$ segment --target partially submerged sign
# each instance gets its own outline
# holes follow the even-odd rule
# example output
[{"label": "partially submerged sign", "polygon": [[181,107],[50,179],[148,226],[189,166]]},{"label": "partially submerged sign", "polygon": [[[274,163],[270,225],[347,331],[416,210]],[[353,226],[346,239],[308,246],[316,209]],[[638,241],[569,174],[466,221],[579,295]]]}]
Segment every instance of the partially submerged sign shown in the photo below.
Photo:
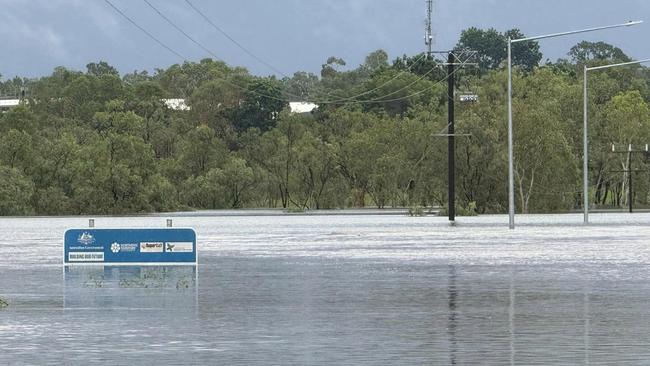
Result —
[{"label": "partially submerged sign", "polygon": [[132,265],[119,266],[115,265],[67,265],[64,269],[64,281],[63,304],[65,309],[83,308],[120,309],[158,309],[164,313],[169,311],[179,318],[196,312],[198,301],[198,268],[194,265],[148,265],[144,266]]},{"label": "partially submerged sign", "polygon": [[168,229],[71,229],[66,231],[64,239],[64,265],[81,264],[126,265],[159,264],[196,264],[197,260],[196,235],[193,229],[166,228]]}]

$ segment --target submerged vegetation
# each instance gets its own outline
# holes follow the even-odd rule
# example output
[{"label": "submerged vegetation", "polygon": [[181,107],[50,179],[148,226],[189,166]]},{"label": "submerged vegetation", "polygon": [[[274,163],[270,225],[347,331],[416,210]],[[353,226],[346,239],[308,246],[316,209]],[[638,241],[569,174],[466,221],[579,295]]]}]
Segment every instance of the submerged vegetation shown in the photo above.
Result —
[{"label": "submerged vegetation", "polygon": [[[26,97],[21,104],[0,115],[0,215],[122,214],[158,211],[254,207],[280,207],[292,212],[314,209],[372,206],[414,207],[414,215],[428,207],[446,205],[447,139],[436,135],[447,133],[445,69],[426,55],[404,56],[392,61],[381,49],[368,55],[363,65],[347,70],[343,60],[332,56],[323,66],[319,76],[299,71],[289,78],[255,77],[244,69],[209,59],[170,66],[154,73],[136,72],[122,76],[111,66],[103,62],[89,64],[85,73],[57,67],[51,75],[31,80],[17,78],[0,83],[0,95],[26,89]],[[581,198],[582,120],[582,67],[630,60],[619,48],[603,43],[581,42],[569,51],[569,58],[542,64],[538,45],[533,42],[514,50],[515,175],[517,207],[525,212],[565,211],[579,207]],[[471,28],[463,32],[457,48],[478,50],[478,69],[464,68],[457,73],[457,91],[479,95],[478,102],[456,104],[456,132],[469,135],[457,139],[457,190],[459,206],[475,213],[502,212],[507,205],[507,160],[505,36],[520,35],[517,30],[502,33]],[[611,146],[644,145],[650,141],[649,71],[640,65],[597,72],[590,75],[590,177],[593,202],[597,205],[625,205],[628,184],[626,169],[631,163],[627,154],[610,154]],[[650,192],[646,159],[635,155],[635,202],[646,205]],[[311,114],[291,114],[288,103],[293,101],[310,101],[320,106]],[[183,98],[190,109],[169,108],[164,99]]]}]

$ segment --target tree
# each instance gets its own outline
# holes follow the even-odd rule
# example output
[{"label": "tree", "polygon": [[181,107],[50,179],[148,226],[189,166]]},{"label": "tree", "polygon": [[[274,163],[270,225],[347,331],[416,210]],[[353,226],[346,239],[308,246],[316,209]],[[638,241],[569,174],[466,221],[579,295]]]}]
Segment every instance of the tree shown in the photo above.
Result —
[{"label": "tree", "polygon": [[310,99],[315,96],[320,82],[318,76],[312,73],[302,72],[296,72],[292,77],[288,78],[286,77],[282,79],[283,88],[289,100],[294,101],[305,101]]},{"label": "tree", "polygon": [[[512,59],[513,65],[518,65],[524,70],[529,72],[539,65],[539,63],[543,57],[540,51],[539,43],[535,41],[524,42],[514,43],[512,46]],[[503,34],[506,39],[518,39],[525,38],[525,35],[518,29],[510,29]]]},{"label": "tree", "polygon": [[479,66],[483,73],[489,70],[498,68],[502,62],[507,56],[507,46],[505,37],[493,28],[484,30],[474,27],[462,30],[460,38],[455,49],[462,50],[467,49],[477,52],[477,57]]},{"label": "tree", "polygon": [[230,156],[223,168],[218,171],[217,182],[223,187],[223,191],[229,208],[239,208],[243,207],[247,200],[246,195],[255,183],[253,169],[249,167],[244,159],[234,156]]},{"label": "tree", "polygon": [[110,75],[119,77],[119,72],[115,68],[104,61],[100,61],[99,63],[90,63],[86,65],[88,75],[97,76]]},{"label": "tree", "polygon": [[426,76],[429,81],[437,81],[446,78],[446,71],[443,67],[439,67],[441,61],[422,53],[421,54],[410,56],[405,55],[393,61],[392,68],[401,72],[409,72],[415,75],[422,76]]},{"label": "tree", "polygon": [[[601,123],[597,127],[604,136],[606,144],[604,148],[614,145],[625,148],[631,145],[644,146],[650,138],[650,108],[638,91],[628,91],[615,96],[605,105],[602,115]],[[627,205],[628,177],[628,172],[620,173],[605,172],[603,178],[605,182],[604,187],[599,187],[612,193],[614,205]],[[608,154],[606,157],[608,170],[629,170],[634,155],[628,154]]]},{"label": "tree", "polygon": [[[476,51],[480,69],[484,73],[488,70],[499,68],[503,61],[507,59],[507,42],[508,38],[515,39],[525,38],[524,34],[518,29],[512,29],[507,31],[502,34],[493,28],[484,30],[474,27],[462,30],[461,35],[456,47],[458,51],[467,50]],[[537,66],[542,58],[538,42],[534,41],[518,43],[513,44],[512,53],[512,59],[513,65],[519,66],[526,71],[530,71]]]},{"label": "tree", "polygon": [[263,131],[267,131],[275,127],[276,121],[279,114],[288,104],[282,95],[282,88],[279,82],[274,79],[271,78],[267,79],[258,79],[251,82],[246,93],[246,97],[240,107],[235,110],[235,116],[232,120],[237,131],[241,132],[251,128],[257,128]]},{"label": "tree", "polygon": [[216,136],[214,130],[205,125],[201,125],[190,131],[182,146],[182,150],[180,158],[180,162],[189,175],[199,176],[213,168],[220,167],[228,153],[225,143]]},{"label": "tree", "polygon": [[32,181],[21,173],[18,169],[12,168],[6,166],[0,165],[0,215],[27,215],[33,213],[33,209],[30,204],[32,196],[34,192],[34,185]]},{"label": "tree", "polygon": [[562,95],[562,90],[567,87],[566,80],[547,69],[543,69],[525,78],[517,77],[515,90],[520,90],[514,105],[517,124],[515,131],[515,176],[517,195],[522,213],[528,213],[532,211],[547,211],[565,210],[573,206],[575,194],[578,190],[577,177],[577,163],[573,156],[568,125],[563,123],[561,100],[552,95]]},{"label": "tree", "polygon": [[577,64],[583,64],[592,61],[627,62],[632,60],[619,48],[607,43],[601,41],[597,42],[582,41],[571,48],[568,54],[573,62]]},{"label": "tree", "polygon": [[11,129],[7,133],[0,137],[0,163],[1,163],[10,168],[19,168],[23,170],[31,168],[33,157],[32,136],[24,131],[19,131],[15,129]]},{"label": "tree", "polygon": [[366,56],[364,64],[363,63],[362,68],[366,70],[370,73],[372,73],[389,66],[388,61],[388,55],[385,51],[380,49],[380,50],[375,51]]},{"label": "tree", "polygon": [[20,131],[25,131],[28,133],[33,133],[38,124],[37,117],[30,108],[23,104],[13,108],[4,114],[4,116],[0,115],[0,132],[5,132],[14,129]]},{"label": "tree", "polygon": [[346,62],[341,58],[339,58],[332,56],[327,59],[326,63],[322,65],[321,74],[321,78],[326,78],[334,76],[338,72],[340,67],[346,65]]}]

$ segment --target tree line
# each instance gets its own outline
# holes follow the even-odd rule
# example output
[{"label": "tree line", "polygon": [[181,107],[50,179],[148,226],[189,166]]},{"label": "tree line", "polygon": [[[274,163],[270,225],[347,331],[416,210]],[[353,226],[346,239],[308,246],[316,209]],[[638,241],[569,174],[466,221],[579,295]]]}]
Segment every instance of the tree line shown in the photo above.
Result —
[{"label": "tree line", "polygon": [[[442,61],[425,54],[400,57],[391,61],[383,50],[370,53],[363,64],[350,69],[342,58],[330,57],[322,66],[320,75],[302,72],[283,78],[252,76],[246,69],[210,59],[176,64],[151,74],[145,71],[121,75],[106,62],[89,63],[85,72],[58,67],[48,76],[34,79],[16,78],[0,82],[0,95],[27,93],[21,104],[0,115],[0,215],[123,214],[174,210],[267,207],[297,210],[374,206],[427,207],[446,204],[446,139],[438,136],[447,132],[445,68]],[[513,48],[514,64],[515,175],[517,207],[524,212],[561,212],[581,207],[582,115],[582,67],[631,60],[620,48],[601,42],[580,42],[569,51],[566,59],[543,62],[538,43],[532,42]],[[504,32],[471,28],[463,31],[457,46],[459,55],[468,49],[476,51],[477,68],[461,68],[457,74],[457,90],[478,95],[478,102],[456,104],[456,132],[468,135],[457,139],[457,199],[460,206],[482,213],[504,212],[507,205],[507,130],[506,121],[507,75],[504,67],[506,38],[524,36],[517,29]],[[649,70],[641,65],[600,71],[590,75],[590,200],[599,207],[626,205],[628,176],[620,172],[634,163],[635,204],[647,204],[650,193],[648,166],[643,155],[610,154],[612,144],[644,146],[650,141]],[[288,107],[290,101],[314,101],[319,107],[310,114],[292,114]],[[167,98],[184,98],[190,110],[175,110],[165,105]]]}]

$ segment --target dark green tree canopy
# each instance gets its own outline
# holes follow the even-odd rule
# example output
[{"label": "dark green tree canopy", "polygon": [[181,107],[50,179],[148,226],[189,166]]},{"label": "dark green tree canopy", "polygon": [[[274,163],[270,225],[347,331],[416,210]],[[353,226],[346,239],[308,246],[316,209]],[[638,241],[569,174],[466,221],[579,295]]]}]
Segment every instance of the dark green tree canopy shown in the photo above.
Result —
[{"label": "dark green tree canopy", "polygon": [[621,49],[610,44],[601,41],[596,42],[583,41],[572,47],[568,54],[573,62],[579,64],[583,64],[595,60],[599,61],[622,62],[628,62],[632,59],[624,53]]},{"label": "dark green tree canopy", "polygon": [[366,55],[365,61],[362,67],[370,72],[372,72],[388,67],[388,55],[385,51],[380,49],[371,53],[367,57]]},{"label": "dark green tree canopy", "polygon": [[115,68],[104,61],[101,61],[97,63],[90,63],[86,65],[88,75],[97,76],[108,75],[119,76],[119,72]]},{"label": "dark green tree canopy", "polygon": [[[500,34],[494,27],[486,30],[472,27],[462,31],[460,39],[456,46],[458,50],[468,49],[473,51],[477,51],[477,57],[480,68],[482,72],[499,68],[504,60],[507,58],[507,42],[508,38],[514,39],[525,38],[524,34],[518,29],[512,29]],[[514,43],[512,51],[513,65],[521,66],[525,71],[531,71],[534,67],[538,66],[542,58],[539,45],[535,40],[530,42]]]},{"label": "dark green tree canopy", "polygon": [[[531,41],[530,42],[514,43],[512,47],[512,51],[513,65],[517,65],[527,71],[532,71],[534,67],[538,66],[543,56],[540,50],[539,42]],[[503,36],[507,39],[518,39],[525,38],[525,35],[518,29],[513,29],[505,32]]]}]

